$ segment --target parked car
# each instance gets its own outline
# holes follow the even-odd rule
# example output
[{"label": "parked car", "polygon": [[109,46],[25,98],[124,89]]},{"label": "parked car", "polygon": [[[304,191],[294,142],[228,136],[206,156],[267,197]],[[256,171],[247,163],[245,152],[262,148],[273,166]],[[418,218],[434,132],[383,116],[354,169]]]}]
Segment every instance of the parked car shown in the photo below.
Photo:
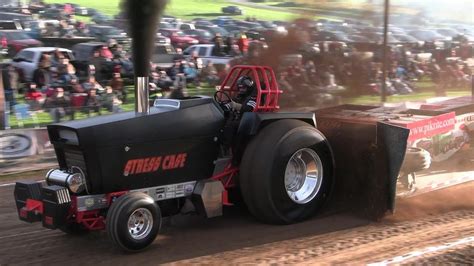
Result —
[{"label": "parked car", "polygon": [[75,15],[86,16],[88,15],[88,9],[84,7],[78,6],[79,7],[75,7],[74,10]]},{"label": "parked car", "polygon": [[221,9],[222,11],[222,13],[234,15],[243,15],[243,10],[236,6],[226,6]]},{"label": "parked car", "polygon": [[12,20],[16,21],[20,23],[22,27],[22,29],[29,29],[30,26],[29,25],[33,20],[32,16],[23,14],[6,12],[0,12],[0,19],[5,20]]},{"label": "parked car", "polygon": [[41,57],[45,54],[51,55],[57,49],[68,59],[73,62],[74,58],[72,51],[67,49],[62,48],[48,47],[36,47],[34,48],[27,48],[20,51],[13,59],[11,64],[18,70],[19,70],[22,80],[27,82],[32,80],[34,71],[38,68],[39,60],[40,62]]},{"label": "parked car", "polygon": [[87,15],[92,17],[93,16],[98,14],[99,13],[100,13],[97,9],[91,8],[87,8]]},{"label": "parked car", "polygon": [[213,24],[209,21],[207,20],[202,19],[198,20],[194,20],[194,24],[197,29],[200,26],[204,26],[211,27],[215,25]]},{"label": "parked car", "polygon": [[28,35],[27,35],[25,31],[11,30],[0,30],[0,41],[5,42],[8,48],[8,53],[10,57],[14,56],[21,50],[25,48],[42,46],[41,42],[35,39],[33,39]]},{"label": "parked car", "polygon": [[176,26],[177,29],[182,30],[187,30],[196,29],[194,24],[190,23],[178,23]]},{"label": "parked car", "polygon": [[223,16],[211,20],[211,23],[215,24],[213,25],[222,26],[230,24],[228,23],[233,23],[233,19],[229,17],[225,16]]},{"label": "parked car", "polygon": [[196,28],[199,29],[205,30],[212,34],[214,37],[218,32],[221,36],[225,36],[224,37],[229,35],[229,32],[223,28],[218,26],[206,26],[196,25]]},{"label": "parked car", "polygon": [[11,20],[0,20],[0,30],[23,30],[23,28],[21,24],[17,21]]},{"label": "parked car", "polygon": [[162,29],[174,29],[173,25],[167,22],[160,22],[159,25],[159,27],[157,28]]},{"label": "parked car", "polygon": [[239,32],[247,31],[248,29],[247,27],[241,26],[230,24],[222,26],[225,30],[229,32],[229,34],[236,35],[231,33],[241,33]]},{"label": "parked car", "polygon": [[64,12],[62,9],[54,8],[49,8],[40,13],[41,18],[48,19],[62,20],[65,16]]},{"label": "parked car", "polygon": [[94,15],[93,15],[91,20],[97,24],[101,24],[108,23],[113,19],[111,17],[103,14],[99,12],[98,12]]},{"label": "parked car", "polygon": [[160,34],[162,33],[157,33],[156,36],[155,43],[162,44],[171,44],[171,42],[169,38],[162,35]]},{"label": "parked car", "polygon": [[94,25],[90,25],[89,28],[89,32],[90,36],[95,37],[97,41],[102,42],[106,42],[112,39],[116,40],[117,42],[118,43],[126,47],[130,47],[131,40],[124,31],[119,30],[119,29],[112,26]]},{"label": "parked car", "polygon": [[155,43],[155,48],[153,52],[151,62],[155,63],[159,69],[166,69],[170,68],[174,65],[174,61],[177,57],[178,55],[176,51],[172,45],[168,43],[169,44],[163,43]]},{"label": "parked car", "polygon": [[199,42],[198,40],[189,36],[185,34],[181,31],[174,29],[160,29],[159,32],[160,33],[164,36],[170,38],[171,44],[177,48],[183,48],[183,49],[189,46],[194,44],[198,44]]},{"label": "parked car", "polygon": [[192,37],[198,40],[200,44],[208,44],[212,42],[213,35],[207,31],[206,30],[198,29],[192,29],[188,30],[184,30],[183,33]]},{"label": "parked car", "polygon": [[190,56],[195,52],[197,52],[198,56],[202,59],[204,65],[205,65],[209,62],[211,62],[215,65],[224,65],[230,63],[230,62],[233,58],[233,56],[214,56],[213,53],[214,48],[214,44],[200,44],[196,45],[193,45],[184,50],[183,53],[186,56]]}]

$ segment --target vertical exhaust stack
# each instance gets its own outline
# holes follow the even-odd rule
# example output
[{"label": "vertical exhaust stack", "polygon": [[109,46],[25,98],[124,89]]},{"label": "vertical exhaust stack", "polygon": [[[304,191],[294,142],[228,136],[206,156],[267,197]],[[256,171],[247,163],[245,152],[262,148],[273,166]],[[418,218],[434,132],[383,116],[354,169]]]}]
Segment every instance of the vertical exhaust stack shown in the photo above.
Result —
[{"label": "vertical exhaust stack", "polygon": [[148,79],[150,67],[150,60],[154,45],[154,41],[156,34],[156,30],[159,18],[166,5],[167,0],[122,0],[122,8],[129,20],[132,40],[132,56],[134,64],[135,86],[135,110],[137,114],[149,114],[149,105],[148,100],[149,96]]}]

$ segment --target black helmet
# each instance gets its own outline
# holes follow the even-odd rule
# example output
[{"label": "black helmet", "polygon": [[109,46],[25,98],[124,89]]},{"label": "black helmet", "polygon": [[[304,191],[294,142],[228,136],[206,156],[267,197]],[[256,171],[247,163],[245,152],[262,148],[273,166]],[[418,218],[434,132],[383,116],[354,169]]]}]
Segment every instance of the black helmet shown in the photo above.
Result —
[{"label": "black helmet", "polygon": [[249,94],[253,89],[254,85],[254,81],[248,76],[242,76],[238,78],[237,83],[237,87],[239,91],[239,94]]}]

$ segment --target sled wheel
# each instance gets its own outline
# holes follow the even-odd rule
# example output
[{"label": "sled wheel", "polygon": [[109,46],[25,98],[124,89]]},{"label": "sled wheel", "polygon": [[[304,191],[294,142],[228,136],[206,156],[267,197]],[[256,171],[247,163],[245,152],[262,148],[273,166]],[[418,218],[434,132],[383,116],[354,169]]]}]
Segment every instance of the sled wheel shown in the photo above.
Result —
[{"label": "sled wheel", "polygon": [[260,131],[256,137],[250,142],[244,154],[240,169],[240,186],[244,200],[250,212],[259,220],[266,223],[279,224],[289,224],[303,220],[315,213],[328,197],[333,181],[334,165],[331,150],[325,137],[315,128],[306,123],[296,120],[280,120],[269,125]]},{"label": "sled wheel", "polygon": [[159,207],[151,197],[143,193],[137,193],[124,194],[113,202],[107,214],[106,226],[107,232],[110,238],[117,246],[126,251],[139,251],[149,246],[154,240],[159,232],[161,225],[161,213]]},{"label": "sled wheel", "polygon": [[74,235],[81,235],[85,234],[89,232],[89,230],[82,225],[75,222],[69,222],[59,227],[58,229],[67,234]]},{"label": "sled wheel", "polygon": [[413,172],[402,176],[400,176],[399,180],[403,187],[408,193],[412,193],[416,191],[416,173]]}]

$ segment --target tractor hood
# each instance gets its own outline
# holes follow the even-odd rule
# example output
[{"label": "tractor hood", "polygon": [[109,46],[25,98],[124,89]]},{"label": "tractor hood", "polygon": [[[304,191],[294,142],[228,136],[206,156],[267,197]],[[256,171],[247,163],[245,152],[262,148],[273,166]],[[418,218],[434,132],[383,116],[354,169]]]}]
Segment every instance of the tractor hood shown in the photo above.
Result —
[{"label": "tractor hood", "polygon": [[[178,109],[171,108],[165,109],[155,109],[151,114],[146,116],[138,114],[134,112],[127,112],[109,115],[93,117],[88,119],[72,121],[50,125],[48,126],[48,130],[51,140],[57,140],[61,142],[67,142],[85,148],[101,147],[123,145],[137,143],[150,142],[156,140],[158,135],[160,139],[172,139],[178,136],[183,137],[187,137],[209,135],[214,135],[216,130],[214,123],[216,118],[222,115],[220,110],[212,99],[208,98],[193,98],[195,99],[180,100]],[[190,125],[180,122],[199,116],[199,127],[188,130]],[[205,115],[196,115],[196,112],[200,113]]]},{"label": "tractor hood", "polygon": [[[66,170],[75,167],[81,168],[87,175],[91,193],[103,193],[150,186],[157,186],[180,182],[187,182],[207,178],[212,175],[213,163],[217,154],[218,144],[215,140],[224,124],[224,114],[212,98],[198,98],[183,100],[175,100],[176,106],[167,105],[152,108],[150,115],[142,115],[131,112],[96,117],[88,119],[55,124],[48,126],[48,131],[51,142],[54,146],[60,168]],[[153,170],[136,166],[138,163],[148,165],[150,160],[157,162],[161,159],[163,168],[157,168]],[[180,162],[175,162],[178,157]]]}]

